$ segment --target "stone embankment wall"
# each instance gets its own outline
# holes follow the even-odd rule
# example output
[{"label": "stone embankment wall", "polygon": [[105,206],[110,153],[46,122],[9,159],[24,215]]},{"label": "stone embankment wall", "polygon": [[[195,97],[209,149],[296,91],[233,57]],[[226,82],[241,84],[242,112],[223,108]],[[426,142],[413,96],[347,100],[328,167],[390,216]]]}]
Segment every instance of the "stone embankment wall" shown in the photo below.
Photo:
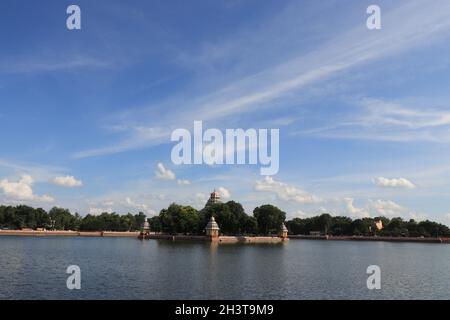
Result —
[{"label": "stone embankment wall", "polygon": [[218,237],[217,241],[221,243],[280,243],[287,240],[280,237],[261,236],[257,237],[243,236],[222,236]]},{"label": "stone embankment wall", "polygon": [[175,241],[202,241],[222,243],[280,243],[287,240],[280,237],[261,237],[239,236],[224,236],[214,237],[204,236],[182,235],[178,235],[156,234],[149,234],[144,236],[140,236],[141,239],[159,239]]},{"label": "stone embankment wall", "polygon": [[25,230],[0,230],[0,236],[60,236],[70,236],[93,237],[137,237],[139,234],[139,232],[116,232],[106,231],[90,232],[68,231],[47,231]]}]

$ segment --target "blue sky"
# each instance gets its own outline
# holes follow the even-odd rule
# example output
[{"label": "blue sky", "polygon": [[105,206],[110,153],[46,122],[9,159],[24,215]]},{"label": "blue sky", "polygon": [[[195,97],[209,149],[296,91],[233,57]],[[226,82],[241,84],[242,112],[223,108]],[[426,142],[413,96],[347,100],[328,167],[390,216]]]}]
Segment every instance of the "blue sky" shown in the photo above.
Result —
[{"label": "blue sky", "polygon": [[[420,219],[432,219],[450,224],[450,150],[450,108],[449,104],[450,64],[450,3],[446,1],[259,1],[70,1],[5,1],[0,2],[0,148],[0,203],[8,205],[22,203],[47,208],[54,206],[66,207],[83,215],[105,211],[130,212],[145,211],[150,217],[174,201],[202,208],[211,189],[219,189],[225,200],[232,199],[243,203],[249,214],[256,206],[269,202],[277,205],[288,213],[288,218],[309,216],[324,212],[355,217],[386,215]],[[194,120],[202,120],[206,128],[276,128],[280,130],[280,171],[272,177],[261,176],[257,165],[173,165],[170,156],[172,146],[169,134],[176,128],[192,129]],[[81,7],[82,30],[69,31],[66,27],[66,7],[73,3]],[[382,30],[368,30],[366,8],[375,3],[381,7]]]}]

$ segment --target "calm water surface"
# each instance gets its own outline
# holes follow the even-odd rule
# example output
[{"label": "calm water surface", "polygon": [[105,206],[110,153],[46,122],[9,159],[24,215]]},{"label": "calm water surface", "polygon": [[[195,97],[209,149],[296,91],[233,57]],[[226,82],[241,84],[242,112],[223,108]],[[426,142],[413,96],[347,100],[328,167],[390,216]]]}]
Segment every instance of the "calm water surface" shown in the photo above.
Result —
[{"label": "calm water surface", "polygon": [[[142,241],[131,238],[72,238],[54,237],[42,238],[20,237],[0,237],[0,299],[450,299],[450,245],[402,243],[292,240],[287,244],[277,245],[225,245],[215,246],[204,243],[178,243],[152,240]],[[78,265],[81,269],[81,290],[68,290],[66,286],[66,268],[70,265]],[[381,267],[381,290],[368,290],[366,268],[374,264]]]}]

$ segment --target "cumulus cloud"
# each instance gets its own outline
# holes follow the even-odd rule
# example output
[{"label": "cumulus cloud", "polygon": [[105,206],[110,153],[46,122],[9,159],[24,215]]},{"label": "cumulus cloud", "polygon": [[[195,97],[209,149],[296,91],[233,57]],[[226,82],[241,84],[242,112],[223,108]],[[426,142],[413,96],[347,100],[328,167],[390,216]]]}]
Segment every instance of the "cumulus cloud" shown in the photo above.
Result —
[{"label": "cumulus cloud", "polygon": [[[299,218],[304,219],[313,216],[314,214],[309,213],[302,211],[304,210],[298,209],[291,213],[290,216],[293,218]],[[326,212],[324,209],[323,212]]]},{"label": "cumulus cloud", "polygon": [[[155,174],[158,179],[165,180],[176,180],[176,176],[174,172],[167,168],[161,163],[158,163],[157,168],[155,172]],[[176,181],[178,185],[183,186],[190,185],[192,181],[185,179],[177,179],[177,181]]]},{"label": "cumulus cloud", "polygon": [[137,209],[146,213],[154,214],[155,213],[154,210],[150,209],[148,206],[148,205],[142,203],[138,203],[134,201],[129,197],[126,197],[125,201],[125,205],[131,208],[136,209]]},{"label": "cumulus cloud", "polygon": [[369,217],[370,215],[368,211],[364,208],[359,208],[354,205],[354,199],[352,198],[344,198],[345,206],[347,212],[351,217],[360,218]]},{"label": "cumulus cloud", "polygon": [[32,186],[34,182],[33,178],[29,175],[23,175],[18,182],[12,182],[6,179],[0,180],[0,188],[6,196],[10,197],[15,200],[31,200],[45,202],[52,202],[55,200],[51,196],[45,195],[39,196],[34,194],[33,191]]},{"label": "cumulus cloud", "polygon": [[205,193],[201,192],[197,192],[193,201],[194,206],[198,208],[202,208],[204,207],[206,203],[209,198],[209,195]]},{"label": "cumulus cloud", "polygon": [[88,209],[89,214],[94,215],[98,215],[102,213],[111,213],[115,212],[121,214],[125,214],[129,212],[135,215],[137,212],[141,212],[152,215],[156,213],[147,202],[146,204],[147,195],[142,202],[141,196],[137,195],[133,197],[129,196],[125,194],[115,194],[106,198],[92,199],[87,201]]},{"label": "cumulus cloud", "polygon": [[344,198],[345,208],[346,213],[352,217],[357,218],[371,217],[384,216],[388,218],[399,217],[406,219],[414,219],[419,221],[424,219],[426,216],[412,212],[407,208],[391,200],[387,200],[379,199],[375,200],[369,199],[364,207],[359,208],[354,205],[354,198]]},{"label": "cumulus cloud", "polygon": [[266,176],[265,179],[256,181],[255,188],[256,191],[265,192],[269,192],[275,194],[280,200],[287,201],[292,201],[300,204],[317,203],[323,201],[318,197],[298,188],[287,184],[282,182],[276,181],[270,176]]},{"label": "cumulus cloud", "polygon": [[169,169],[165,168],[163,164],[158,162],[157,169],[155,172],[155,174],[158,179],[165,180],[175,180],[176,178],[175,174]]},{"label": "cumulus cloud", "polygon": [[384,187],[401,188],[412,189],[416,187],[412,182],[407,179],[403,178],[396,178],[390,179],[382,177],[377,177],[379,178],[375,179],[375,183],[377,186]]},{"label": "cumulus cloud", "polygon": [[231,194],[229,190],[223,187],[219,187],[217,190],[217,191],[220,195],[222,199],[229,199],[231,196]]},{"label": "cumulus cloud", "polygon": [[394,217],[399,216],[402,214],[404,214],[407,209],[398,204],[393,201],[389,200],[382,200],[378,199],[380,200],[369,200],[369,208],[377,215],[389,217]]},{"label": "cumulus cloud", "polygon": [[81,187],[82,185],[82,181],[78,180],[73,176],[68,176],[60,176],[56,177],[53,179],[53,183],[60,186],[71,188],[77,187]]}]

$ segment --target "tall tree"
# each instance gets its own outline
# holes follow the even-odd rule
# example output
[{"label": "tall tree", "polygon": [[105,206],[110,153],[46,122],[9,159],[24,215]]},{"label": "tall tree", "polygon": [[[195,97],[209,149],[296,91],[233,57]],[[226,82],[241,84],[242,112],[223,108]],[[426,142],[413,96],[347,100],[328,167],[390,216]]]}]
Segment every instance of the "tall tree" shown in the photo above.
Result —
[{"label": "tall tree", "polygon": [[275,233],[279,231],[286,218],[286,213],[275,206],[268,204],[255,208],[253,212],[254,216],[257,220],[259,232],[263,234],[268,234]]}]

